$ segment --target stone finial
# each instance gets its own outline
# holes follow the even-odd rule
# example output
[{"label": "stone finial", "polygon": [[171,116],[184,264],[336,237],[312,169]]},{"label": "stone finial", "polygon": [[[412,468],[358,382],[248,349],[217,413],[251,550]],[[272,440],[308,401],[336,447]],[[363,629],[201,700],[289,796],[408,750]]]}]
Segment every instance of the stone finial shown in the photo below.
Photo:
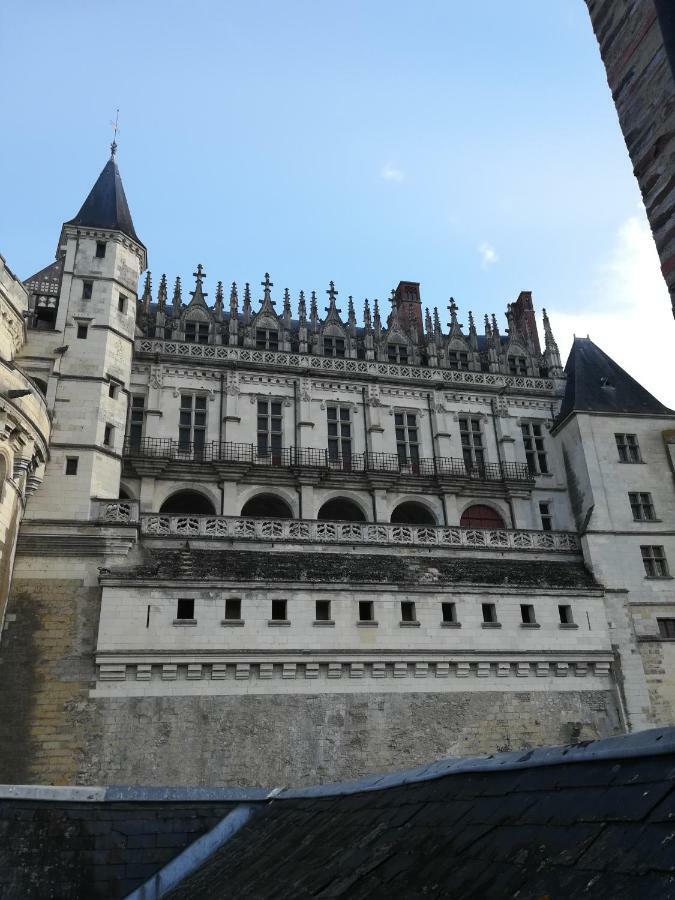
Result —
[{"label": "stone finial", "polygon": [[494,339],[498,341],[500,334],[497,320],[495,314],[493,313],[491,318],[492,330],[492,334]]},{"label": "stone finial", "polygon": [[431,338],[433,335],[433,328],[431,316],[429,308],[425,308],[425,331],[428,338]]},{"label": "stone finial", "polygon": [[380,337],[382,328],[378,301],[377,297],[374,301],[373,321],[373,325],[376,338]]},{"label": "stone finial", "polygon": [[372,329],[372,323],[370,307],[368,298],[365,298],[364,303],[364,310],[363,314],[364,326],[367,333],[369,333]]},{"label": "stone finial", "polygon": [[484,332],[486,337],[491,338],[492,334],[489,317],[487,313],[484,316]]},{"label": "stone finial", "polygon": [[141,300],[141,306],[143,313],[147,315],[152,298],[152,293],[151,272],[148,270],[145,278],[143,294]]},{"label": "stone finial", "polygon": [[158,311],[163,312],[165,311],[168,294],[166,274],[162,274],[158,292]]},{"label": "stone finial", "polygon": [[289,289],[285,287],[284,291],[283,306],[283,318],[284,324],[286,328],[290,328],[292,317],[290,296]]},{"label": "stone finial", "polygon": [[310,304],[310,320],[312,333],[317,333],[319,322],[316,292],[314,289],[311,293]]},{"label": "stone finial", "polygon": [[469,325],[469,340],[472,350],[476,351],[478,348],[478,343],[477,332],[473,315],[472,311],[469,311],[468,315]]},{"label": "stone finial", "polygon": [[434,329],[434,333],[436,337],[440,338],[442,334],[442,330],[440,318],[438,308],[434,306],[433,315]]},{"label": "stone finial", "polygon": [[542,313],[545,339],[545,348],[558,351],[558,347],[554,337],[546,309],[542,309]]},{"label": "stone finial", "polygon": [[242,320],[245,325],[249,324],[251,319],[251,305],[250,284],[246,281],[244,289],[244,295],[242,313]]},{"label": "stone finial", "polygon": [[298,309],[298,313],[299,325],[302,327],[306,327],[306,304],[304,292],[305,291],[301,290],[299,296]]},{"label": "stone finial", "polygon": [[206,276],[203,270],[203,266],[198,263],[197,270],[192,274],[195,278],[195,290],[190,292],[191,298],[191,305],[198,303],[206,306],[205,298],[209,295],[203,291],[203,280]]},{"label": "stone finial", "polygon": [[218,321],[222,321],[223,316],[224,298],[223,284],[222,281],[218,281],[216,290],[214,310],[216,319]]},{"label": "stone finial", "polygon": [[351,327],[356,327],[356,318],[354,304],[352,295],[349,295],[348,300],[348,322]]},{"label": "stone finial", "polygon": [[175,284],[172,301],[172,305],[176,313],[179,314],[182,307],[182,289],[180,276],[176,276]]},{"label": "stone finial", "polygon": [[238,294],[236,282],[233,281],[231,286],[230,297],[230,318],[238,318]]}]

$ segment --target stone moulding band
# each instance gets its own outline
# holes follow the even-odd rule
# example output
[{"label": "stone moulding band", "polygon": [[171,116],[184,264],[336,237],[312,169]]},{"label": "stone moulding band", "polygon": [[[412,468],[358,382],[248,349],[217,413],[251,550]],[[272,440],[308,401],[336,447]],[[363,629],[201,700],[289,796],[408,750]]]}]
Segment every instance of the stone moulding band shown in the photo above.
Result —
[{"label": "stone moulding band", "polygon": [[243,680],[302,679],[421,678],[546,677],[587,676],[610,676],[611,662],[594,659],[589,661],[484,661],[399,661],[271,662],[214,662],[206,663],[185,661],[180,663],[134,663],[98,661],[98,681],[103,682],[148,681]]},{"label": "stone moulding band", "polygon": [[216,346],[175,341],[165,341],[140,338],[135,341],[135,357],[143,354],[171,356],[217,362],[224,361],[288,368],[295,368],[305,372],[338,372],[348,375],[398,379],[411,379],[432,384],[440,381],[445,386],[471,385],[492,388],[510,387],[552,393],[556,388],[556,382],[552,379],[473,372],[395,364],[373,361],[324,357],[305,354],[259,350],[221,345]]},{"label": "stone moulding band", "polygon": [[[580,553],[579,541],[575,533],[567,532],[464,528],[457,526],[442,526],[333,522],[315,520],[269,519],[217,516],[144,514],[140,518],[141,534],[147,537],[213,538],[220,539],[331,544],[395,545],[526,551],[550,551],[572,553]],[[132,511],[119,509],[129,504],[108,503],[103,513],[105,522],[119,522],[123,516],[131,523]]]}]

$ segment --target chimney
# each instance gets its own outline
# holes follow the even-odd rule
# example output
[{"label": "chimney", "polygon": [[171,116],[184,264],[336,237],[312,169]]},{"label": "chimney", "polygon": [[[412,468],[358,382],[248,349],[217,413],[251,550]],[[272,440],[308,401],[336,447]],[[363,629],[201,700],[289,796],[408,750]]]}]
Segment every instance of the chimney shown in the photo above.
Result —
[{"label": "chimney", "polygon": [[424,337],[422,310],[420,292],[420,283],[409,281],[400,281],[395,291],[395,300],[401,324],[406,327],[409,320],[414,321],[417,329],[418,336],[421,341]]},{"label": "chimney", "polygon": [[529,337],[532,342],[536,354],[540,355],[541,351],[536,320],[534,311],[531,291],[521,291],[516,301],[511,306],[514,322],[515,329],[524,337]]}]

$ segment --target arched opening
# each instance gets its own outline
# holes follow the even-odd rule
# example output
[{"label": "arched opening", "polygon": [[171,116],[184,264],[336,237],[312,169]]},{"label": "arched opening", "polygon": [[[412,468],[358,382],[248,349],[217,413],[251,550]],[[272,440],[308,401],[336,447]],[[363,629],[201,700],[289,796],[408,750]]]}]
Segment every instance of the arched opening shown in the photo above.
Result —
[{"label": "arched opening", "polygon": [[240,515],[244,517],[270,518],[283,519],[293,518],[293,514],[292,510],[285,500],[276,495],[270,494],[258,494],[247,501],[242,508]]},{"label": "arched opening", "polygon": [[391,515],[391,523],[426,525],[437,525],[436,521],[433,515],[426,506],[420,503],[412,501],[408,501],[400,504],[394,509]]},{"label": "arched opening", "polygon": [[211,515],[216,514],[212,501],[202,494],[195,491],[187,490],[181,490],[167,498],[162,505],[159,513],[178,514]]},{"label": "arched opening", "polygon": [[504,521],[500,514],[493,508],[482,504],[477,504],[469,507],[463,512],[460,521],[460,526],[470,528],[504,529],[505,525]]},{"label": "arched opening", "polygon": [[323,504],[318,513],[317,519],[325,521],[339,521],[362,522],[367,521],[360,507],[354,502],[346,498],[339,497],[330,500]]}]

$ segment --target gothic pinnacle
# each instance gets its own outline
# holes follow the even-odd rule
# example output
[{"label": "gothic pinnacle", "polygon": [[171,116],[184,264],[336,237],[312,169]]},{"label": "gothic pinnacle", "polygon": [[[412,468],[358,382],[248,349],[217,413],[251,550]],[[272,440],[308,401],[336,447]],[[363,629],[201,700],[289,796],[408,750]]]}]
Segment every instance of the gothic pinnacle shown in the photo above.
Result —
[{"label": "gothic pinnacle", "polygon": [[180,310],[182,306],[182,289],[180,276],[177,276],[175,282],[174,291],[172,300],[172,304],[175,309]]},{"label": "gothic pinnacle", "polygon": [[238,313],[238,295],[236,282],[233,281],[231,286],[230,297],[230,316],[236,318]]},{"label": "gothic pinnacle", "polygon": [[146,274],[144,285],[144,291],[142,297],[142,306],[143,312],[147,314],[152,298],[152,292],[151,273],[149,269]]},{"label": "gothic pinnacle", "polygon": [[429,308],[425,308],[425,330],[428,338],[432,337],[433,333],[433,328],[431,316]]},{"label": "gothic pinnacle", "polygon": [[166,274],[162,274],[158,291],[158,311],[162,312],[165,310],[168,293],[167,286],[167,281]]},{"label": "gothic pinnacle", "polygon": [[298,317],[300,326],[302,327],[306,326],[306,304],[304,292],[302,289],[299,294],[298,311]]},{"label": "gothic pinnacle", "polygon": [[363,314],[364,326],[367,332],[370,332],[372,329],[372,323],[370,307],[368,298],[365,298],[364,303],[364,310]]}]

